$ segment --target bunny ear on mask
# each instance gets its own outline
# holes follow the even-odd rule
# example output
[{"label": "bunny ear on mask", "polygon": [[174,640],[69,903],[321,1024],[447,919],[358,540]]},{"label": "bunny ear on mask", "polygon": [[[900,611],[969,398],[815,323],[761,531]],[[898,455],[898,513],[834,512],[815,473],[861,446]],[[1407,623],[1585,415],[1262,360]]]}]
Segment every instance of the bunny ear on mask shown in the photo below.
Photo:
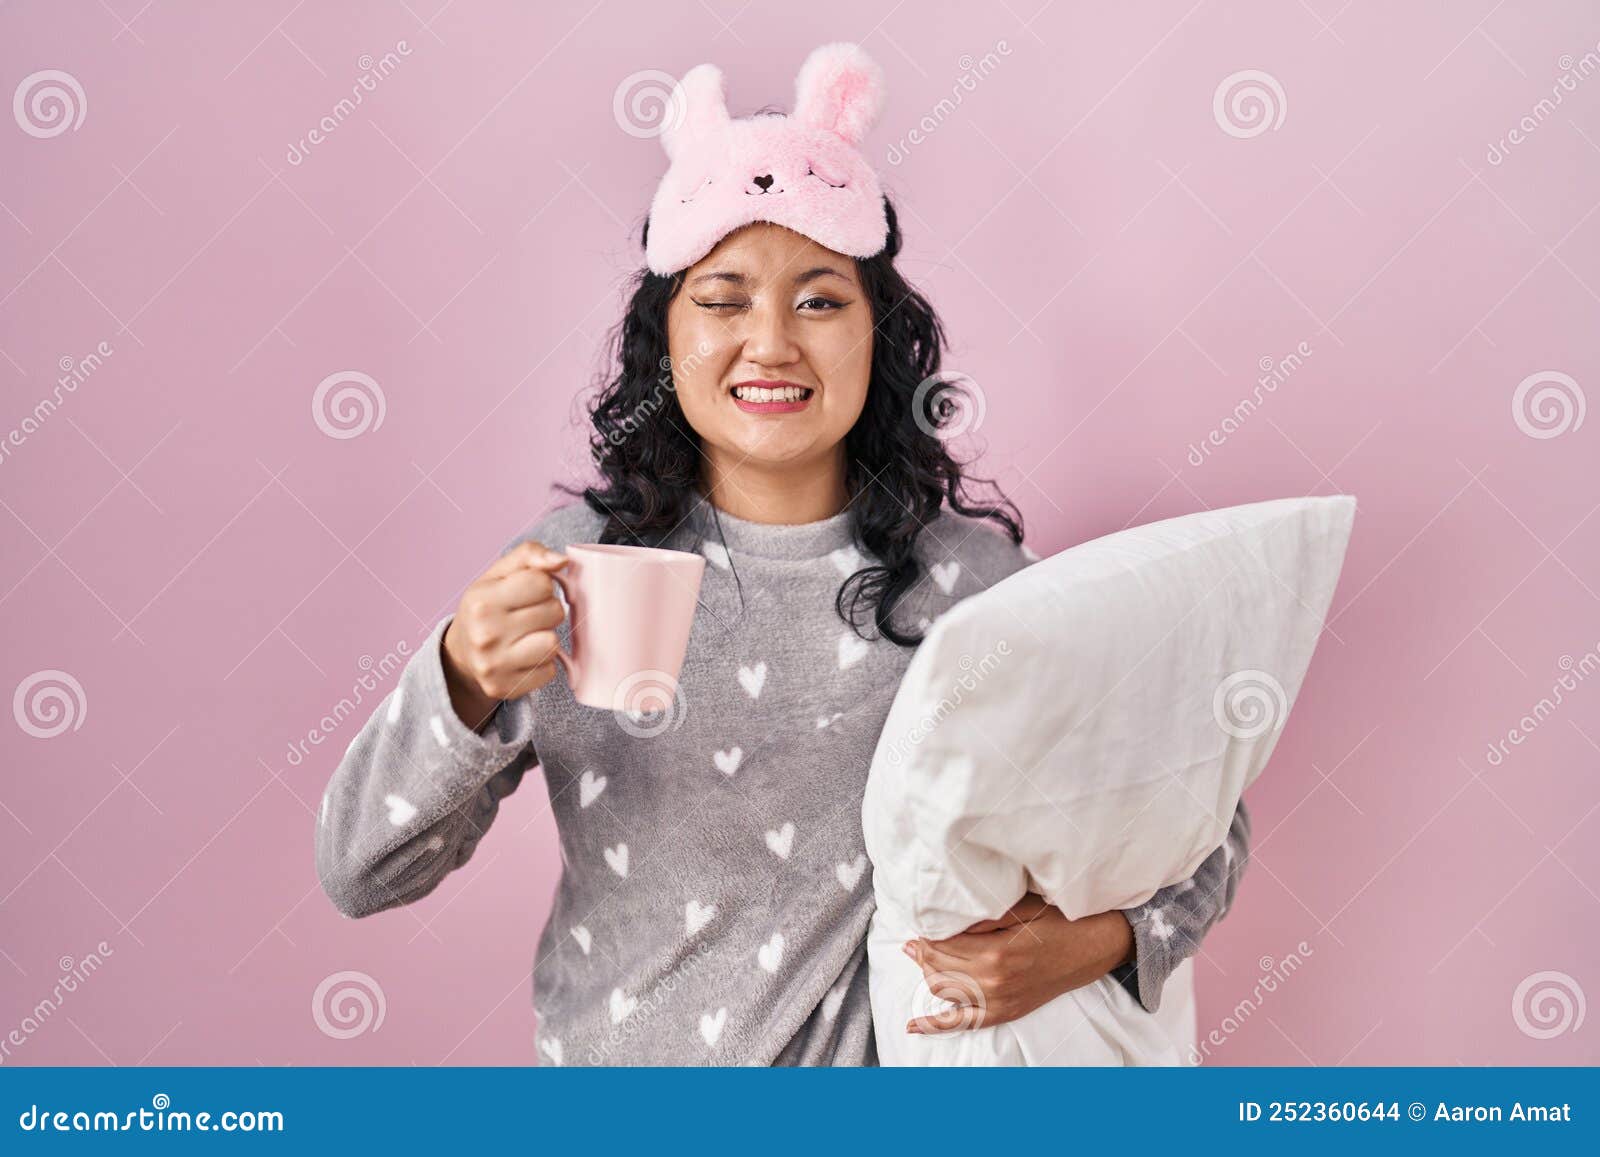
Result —
[{"label": "bunny ear on mask", "polygon": [[728,125],[730,120],[725,101],[723,74],[717,66],[707,63],[693,67],[678,83],[671,94],[660,136],[661,143],[669,159],[675,157],[682,143],[717,133]]},{"label": "bunny ear on mask", "polygon": [[863,259],[884,251],[889,235],[888,209],[879,178],[859,145],[882,109],[885,87],[882,73],[858,46],[839,42],[812,50],[796,76],[796,106],[790,115],[755,114],[732,120],[726,107],[722,72],[710,63],[693,67],[673,87],[658,135],[670,161],[652,199],[648,219],[645,263],[658,276],[679,272],[701,259],[729,234],[758,220],[782,226],[842,255]]},{"label": "bunny ear on mask", "polygon": [[884,103],[886,86],[881,68],[857,44],[835,43],[818,47],[808,56],[797,75],[794,119],[807,126],[834,133],[853,146],[859,145],[879,116]]}]

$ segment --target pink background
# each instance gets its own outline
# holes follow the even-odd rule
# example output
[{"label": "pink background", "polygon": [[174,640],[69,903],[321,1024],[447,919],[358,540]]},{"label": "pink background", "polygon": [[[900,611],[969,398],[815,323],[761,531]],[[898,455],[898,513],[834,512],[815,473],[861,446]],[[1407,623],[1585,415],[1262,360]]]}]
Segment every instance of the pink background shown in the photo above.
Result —
[{"label": "pink background", "polygon": [[[82,685],[72,728],[46,740],[5,719],[0,797],[0,1036],[19,1026],[70,965],[106,941],[105,966],[9,1055],[8,1063],[532,1063],[529,969],[558,866],[542,781],[530,775],[473,861],[420,904],[352,923],[320,894],[311,862],[314,807],[366,707],[296,765],[287,753],[378,658],[419,641],[506,540],[534,521],[583,460],[576,396],[592,379],[663,158],[658,142],[622,131],[612,97],[630,74],[719,62],[735,115],[788,102],[803,54],[827,39],[858,39],[888,71],[890,106],[868,145],[903,216],[906,272],[938,306],[954,342],[949,362],[983,390],[985,466],[1020,504],[1041,554],[1135,523],[1216,506],[1303,493],[1355,493],[1362,509],[1328,632],[1270,772],[1253,791],[1255,851],[1236,910],[1206,943],[1199,967],[1202,1034],[1218,1028],[1217,1064],[1568,1063],[1600,1059],[1600,1024],[1515,992],[1525,981],[1571,1003],[1600,990],[1600,678],[1591,674],[1496,767],[1486,754],[1600,639],[1600,414],[1549,438],[1512,412],[1517,384],[1544,370],[1571,375],[1568,402],[1600,402],[1600,76],[1584,76],[1546,116],[1534,109],[1600,40],[1592,5],[1448,3],[1018,4],[554,5],[30,2],[0,8],[3,94],[44,68],[70,72],[88,102],[81,126],[43,139],[0,117],[0,438],[52,393],[60,360],[114,352],[0,463],[0,693],[59,669]],[[311,1013],[317,984],[345,969],[367,973],[386,1001],[381,1027],[335,1040]],[[351,369],[379,383],[385,417],[357,437],[328,437],[311,411],[318,382]],[[1212,100],[1223,79],[1253,68],[1281,85],[1283,122],[1254,136],[1227,133]],[[1197,466],[1189,454],[1252,391],[1261,359],[1283,359],[1305,341],[1312,355]],[[400,40],[410,54],[298,165],[287,153]],[[1256,981],[1306,942],[1291,979],[1256,1000]],[[1490,164],[1489,147],[1530,115],[1536,128]],[[888,160],[924,116],[934,131]]]}]

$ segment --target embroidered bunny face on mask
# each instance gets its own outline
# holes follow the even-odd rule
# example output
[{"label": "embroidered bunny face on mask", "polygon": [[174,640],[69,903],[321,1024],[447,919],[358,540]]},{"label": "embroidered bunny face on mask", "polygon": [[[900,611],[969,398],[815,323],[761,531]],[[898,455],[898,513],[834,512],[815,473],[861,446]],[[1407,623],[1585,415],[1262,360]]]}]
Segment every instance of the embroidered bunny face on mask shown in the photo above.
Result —
[{"label": "embroidered bunny face on mask", "polygon": [[864,259],[880,252],[887,240],[887,221],[879,179],[857,147],[881,112],[885,86],[880,68],[855,44],[838,43],[815,48],[798,72],[793,113],[732,119],[726,109],[721,71],[711,63],[694,67],[681,80],[660,139],[671,163],[654,196],[650,210],[646,257],[647,266],[658,275],[679,272],[701,259],[729,232],[758,220],[784,226],[844,255]]}]

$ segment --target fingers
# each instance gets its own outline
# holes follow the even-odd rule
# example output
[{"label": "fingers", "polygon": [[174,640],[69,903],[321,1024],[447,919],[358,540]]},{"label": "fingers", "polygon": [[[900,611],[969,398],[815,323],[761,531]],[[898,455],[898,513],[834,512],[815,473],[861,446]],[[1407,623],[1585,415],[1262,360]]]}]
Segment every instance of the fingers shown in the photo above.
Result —
[{"label": "fingers", "polygon": [[553,663],[559,643],[556,631],[543,629],[531,632],[507,644],[501,654],[501,662],[508,670],[519,672]]},{"label": "fingers", "polygon": [[939,958],[951,961],[969,960],[993,942],[993,934],[969,930],[938,941],[922,938],[909,943],[924,945],[928,951],[937,954]]},{"label": "fingers", "polygon": [[968,961],[942,948],[940,944],[919,939],[908,942],[905,946],[905,951],[922,969],[925,976],[930,978],[940,973],[954,973],[961,972]]},{"label": "fingers", "polygon": [[962,1006],[944,1010],[929,1016],[913,1018],[907,1025],[907,1032],[912,1034],[931,1035],[982,1028],[988,1023],[987,1009],[973,1006]]},{"label": "fingers", "polygon": [[484,593],[485,599],[502,608],[509,609],[532,607],[542,604],[549,604],[559,609],[560,605],[555,598],[556,583],[551,575],[541,570],[524,567],[515,570],[489,583]]},{"label": "fingers", "polygon": [[555,597],[553,574],[568,563],[567,557],[532,539],[514,545],[464,592],[454,618],[444,637],[444,648],[449,657],[450,669],[477,689],[482,696],[501,701],[523,697],[555,679],[558,637],[554,629],[566,618],[566,610]]},{"label": "fingers", "polygon": [[549,683],[557,673],[556,653],[557,637],[553,631],[537,631],[518,640],[479,657],[473,668],[473,674],[483,692],[490,697],[502,700],[517,699]]},{"label": "fingers", "polygon": [[512,547],[484,572],[482,579],[499,579],[520,569],[557,569],[567,561],[566,556],[535,540],[525,540]]},{"label": "fingers", "polygon": [[552,599],[531,605],[518,607],[502,612],[500,619],[502,635],[513,642],[536,632],[551,631],[566,619],[566,612],[561,605]]},{"label": "fingers", "polygon": [[929,993],[953,1006],[930,1015],[913,1018],[907,1025],[906,1032],[920,1034],[937,1034],[983,1027],[991,1019],[983,984],[969,969],[970,963],[941,950],[936,943],[918,939],[906,943],[905,950],[922,969]]},{"label": "fingers", "polygon": [[556,677],[557,665],[553,662],[526,669],[498,671],[482,677],[479,682],[486,694],[492,698],[504,701],[514,700],[532,693],[550,682]]}]

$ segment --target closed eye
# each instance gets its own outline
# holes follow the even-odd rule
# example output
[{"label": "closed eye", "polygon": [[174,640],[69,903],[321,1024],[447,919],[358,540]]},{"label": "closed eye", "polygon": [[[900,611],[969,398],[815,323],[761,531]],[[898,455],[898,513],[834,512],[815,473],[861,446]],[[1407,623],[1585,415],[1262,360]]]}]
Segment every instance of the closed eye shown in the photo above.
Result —
[{"label": "closed eye", "polygon": [[[801,302],[797,308],[805,312],[830,312],[845,308],[849,303],[821,296],[816,296]],[[723,301],[702,301],[698,299],[693,299],[696,305],[709,311],[721,313],[742,309],[746,303]]]},{"label": "closed eye", "polygon": [[823,177],[808,166],[807,176],[815,176],[824,183],[833,188],[842,188],[846,187],[846,182],[841,182],[836,184]]}]

